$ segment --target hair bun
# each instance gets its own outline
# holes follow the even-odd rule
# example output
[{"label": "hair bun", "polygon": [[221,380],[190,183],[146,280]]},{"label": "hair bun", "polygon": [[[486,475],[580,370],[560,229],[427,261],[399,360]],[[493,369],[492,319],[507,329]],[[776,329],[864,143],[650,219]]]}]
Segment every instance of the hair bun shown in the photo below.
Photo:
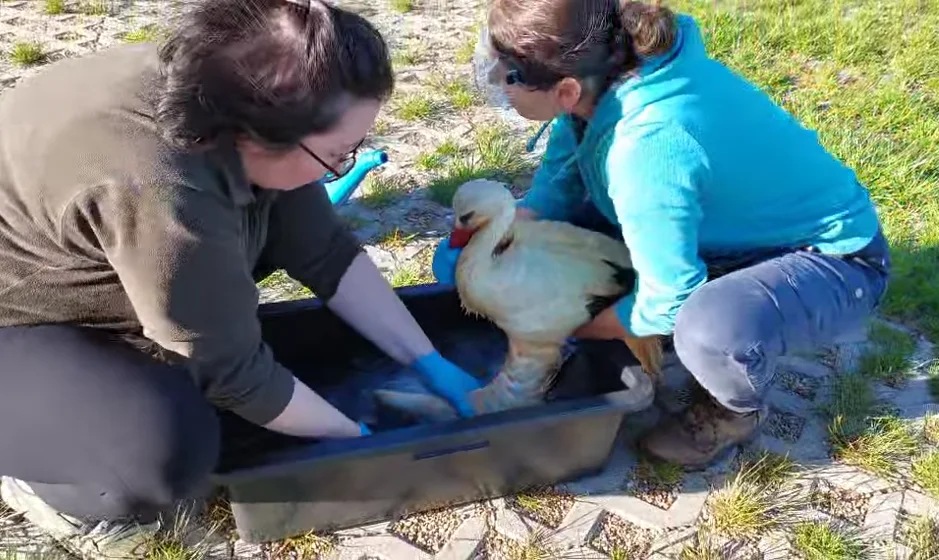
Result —
[{"label": "hair bun", "polygon": [[631,37],[633,50],[640,56],[650,56],[662,54],[670,49],[675,37],[675,21],[674,14],[667,7],[661,6],[659,2],[650,3],[626,0],[622,3],[620,8],[623,27],[624,31]]}]

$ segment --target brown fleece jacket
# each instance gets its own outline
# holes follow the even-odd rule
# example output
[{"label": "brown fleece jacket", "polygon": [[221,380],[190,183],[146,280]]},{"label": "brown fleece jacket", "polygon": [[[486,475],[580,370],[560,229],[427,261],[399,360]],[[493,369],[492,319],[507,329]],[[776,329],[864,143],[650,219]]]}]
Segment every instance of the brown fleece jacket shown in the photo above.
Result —
[{"label": "brown fleece jacket", "polygon": [[293,394],[292,374],[276,362],[269,348],[263,343],[257,318],[258,291],[253,274],[257,266],[282,268],[325,300],[333,296],[341,278],[362,247],[336,216],[323,187],[315,184],[280,194],[251,187],[231,142],[201,153],[183,153],[164,143],[154,119],[158,71],[156,48],[148,44],[113,48],[86,57],[58,62],[0,96],[0,326],[67,323],[144,337],[184,357],[195,380],[211,403],[262,424],[279,415]]}]

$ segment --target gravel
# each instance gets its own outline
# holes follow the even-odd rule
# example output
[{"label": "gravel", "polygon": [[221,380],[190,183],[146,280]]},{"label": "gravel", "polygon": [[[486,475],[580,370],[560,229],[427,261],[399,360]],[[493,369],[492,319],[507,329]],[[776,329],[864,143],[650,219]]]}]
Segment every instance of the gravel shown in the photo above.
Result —
[{"label": "gravel", "polygon": [[556,529],[560,527],[567,514],[575,504],[575,499],[572,495],[558,491],[555,489],[547,488],[530,491],[506,498],[506,506],[523,515],[549,528]]},{"label": "gravel", "polygon": [[787,412],[776,409],[772,409],[771,414],[766,423],[765,431],[775,437],[790,442],[796,442],[801,435],[806,421],[803,417]]},{"label": "gravel", "polygon": [[829,514],[858,526],[862,526],[866,517],[871,497],[851,490],[836,487],[825,481],[820,481],[819,485],[814,492],[813,501],[816,507]]},{"label": "gravel", "polygon": [[818,390],[821,385],[821,380],[815,377],[787,370],[782,370],[777,375],[777,382],[779,386],[791,393],[808,400],[814,400]]},{"label": "gravel", "polygon": [[655,532],[650,529],[643,528],[609,512],[604,512],[599,519],[595,532],[589,543],[591,547],[600,552],[612,556],[615,552],[619,558],[645,558],[655,537]]},{"label": "gravel", "polygon": [[461,511],[451,508],[414,514],[397,521],[390,526],[389,531],[400,538],[430,553],[435,553],[444,547],[465,519],[465,515]]}]

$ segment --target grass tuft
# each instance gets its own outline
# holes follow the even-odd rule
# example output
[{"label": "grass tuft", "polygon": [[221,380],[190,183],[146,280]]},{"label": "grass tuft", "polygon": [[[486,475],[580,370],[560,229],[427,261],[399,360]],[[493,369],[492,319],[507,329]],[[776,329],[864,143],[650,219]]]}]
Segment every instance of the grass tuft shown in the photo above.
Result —
[{"label": "grass tuft", "polygon": [[931,363],[927,370],[928,379],[927,382],[930,393],[934,400],[939,400],[939,359]]},{"label": "grass tuft", "polygon": [[433,171],[442,168],[444,164],[444,157],[435,152],[424,152],[415,157],[415,167],[424,171]]},{"label": "grass tuft", "polygon": [[709,498],[705,527],[714,533],[732,539],[751,539],[756,538],[768,531],[787,526],[809,505],[810,501],[798,488],[779,490],[779,484],[791,470],[789,463],[769,454],[755,461],[744,464],[733,478]]},{"label": "grass tuft", "polygon": [[897,387],[903,384],[911,375],[910,356],[915,349],[915,343],[909,335],[879,322],[873,322],[869,331],[869,341],[875,348],[862,356],[859,363],[859,372],[868,377],[879,380],[892,387]]},{"label": "grass tuft", "polygon": [[290,538],[280,542],[273,546],[271,557],[276,558],[296,558],[300,559],[313,558],[321,558],[326,557],[337,549],[338,542],[338,538],[333,535],[322,535],[312,531],[308,533],[297,537]]},{"label": "grass tuft", "polygon": [[394,270],[389,281],[391,285],[395,288],[410,286],[418,284],[433,282],[433,276],[429,267],[424,267],[412,262],[408,262],[403,264]]},{"label": "grass tuft", "polygon": [[912,475],[913,481],[923,488],[926,492],[939,499],[939,451],[931,451],[917,458],[912,463]]},{"label": "grass tuft", "polygon": [[84,15],[95,16],[107,15],[111,13],[111,8],[110,3],[106,0],[88,0],[81,2],[78,6],[78,11]]},{"label": "grass tuft", "polygon": [[813,522],[801,524],[795,528],[792,540],[792,547],[804,560],[862,560],[870,556],[869,548],[862,539],[854,535],[850,535],[837,531],[827,524]]},{"label": "grass tuft", "polygon": [[923,438],[926,443],[933,445],[939,444],[939,415],[929,412],[923,418]]},{"label": "grass tuft", "polygon": [[16,43],[11,50],[9,54],[9,61],[15,65],[22,67],[34,66],[45,62],[48,58],[48,54],[46,53],[42,44],[37,42],[28,41]]},{"label": "grass tuft", "polygon": [[847,464],[855,466],[877,475],[888,477],[896,475],[898,471],[898,464],[903,460],[913,455],[920,448],[909,426],[897,417],[889,416],[876,417],[867,419],[867,425],[858,431],[859,423],[855,420],[847,420],[842,416],[836,416],[829,428],[829,434],[835,458]]},{"label": "grass tuft", "polygon": [[[456,189],[467,181],[482,178],[510,181],[531,171],[535,162],[525,149],[524,142],[516,137],[509,128],[501,125],[486,125],[477,129],[474,134],[474,148],[471,153],[448,162],[428,186],[430,198],[441,205],[449,206]],[[445,150],[460,153],[459,148],[454,144],[438,147],[438,154]]]},{"label": "grass tuft", "polygon": [[475,179],[491,177],[494,173],[482,166],[473,158],[462,158],[444,167],[442,174],[432,180],[428,187],[430,199],[444,206],[449,206],[457,189],[464,183]]},{"label": "grass tuft", "polygon": [[367,176],[362,185],[362,193],[359,199],[359,203],[369,208],[377,209],[389,206],[401,199],[405,194],[397,180],[393,178],[374,173]]},{"label": "grass tuft", "polygon": [[43,12],[48,15],[57,15],[65,13],[66,9],[65,0],[44,0]]},{"label": "grass tuft", "polygon": [[798,466],[786,455],[782,455],[768,450],[761,450],[742,457],[741,464],[741,469],[747,472],[749,478],[754,484],[765,487],[777,487],[794,475]]},{"label": "grass tuft", "polygon": [[401,98],[396,105],[394,111],[396,116],[400,119],[406,121],[422,121],[426,120],[434,114],[436,107],[434,100],[430,97],[424,94],[412,93]]},{"label": "grass tuft", "polygon": [[399,13],[407,13],[413,11],[415,4],[415,0],[390,0],[390,5],[393,10]]},{"label": "grass tuft", "polygon": [[474,56],[478,38],[474,33],[471,37],[469,37],[462,43],[458,46],[454,54],[455,61],[459,64],[468,64],[472,62]]},{"label": "grass tuft", "polygon": [[442,88],[450,104],[457,110],[466,110],[479,104],[480,100],[478,96],[467,82],[463,80],[453,80],[444,84]]},{"label": "grass tuft", "polygon": [[423,43],[416,41],[412,41],[402,48],[395,51],[392,57],[392,61],[395,66],[411,66],[419,64],[424,61],[427,55],[427,51]]},{"label": "grass tuft", "polygon": [[391,132],[391,125],[387,119],[378,118],[375,123],[373,129],[374,134],[378,136],[383,136]]},{"label": "grass tuft", "polygon": [[159,42],[162,38],[163,33],[157,26],[145,26],[127,33],[123,37],[123,41],[127,43],[152,43]]},{"label": "grass tuft", "polygon": [[939,557],[939,523],[936,519],[926,516],[916,516],[908,520],[903,535],[905,543],[912,551],[907,560],[934,560]]},{"label": "grass tuft", "polygon": [[384,235],[378,240],[377,245],[384,249],[390,250],[401,249],[405,247],[412,240],[417,237],[417,234],[403,234],[399,228],[395,227],[394,229]]}]

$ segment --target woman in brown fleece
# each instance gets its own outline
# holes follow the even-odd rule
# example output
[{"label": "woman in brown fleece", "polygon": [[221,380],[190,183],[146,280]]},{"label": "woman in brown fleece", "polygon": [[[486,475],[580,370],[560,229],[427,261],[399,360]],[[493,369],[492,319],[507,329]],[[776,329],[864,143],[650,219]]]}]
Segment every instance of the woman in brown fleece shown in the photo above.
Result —
[{"label": "woman in brown fleece", "polygon": [[[474,378],[440,356],[353,237],[339,222],[320,181],[340,176],[354,165],[356,151],[394,87],[385,41],[371,25],[358,16],[315,0],[202,0],[163,46],[129,45],[57,63],[0,97],[0,350],[0,469],[3,501],[76,552],[133,557],[157,526],[158,513],[194,493],[216,465],[221,440],[217,410],[225,410],[273,431],[310,438],[358,437],[368,430],[334,408],[278,364],[260,336],[256,280],[280,268],[313,290],[331,309],[398,362],[414,367],[431,388],[465,411],[465,393],[477,386]],[[167,363],[127,341],[136,338],[184,359]]]}]

